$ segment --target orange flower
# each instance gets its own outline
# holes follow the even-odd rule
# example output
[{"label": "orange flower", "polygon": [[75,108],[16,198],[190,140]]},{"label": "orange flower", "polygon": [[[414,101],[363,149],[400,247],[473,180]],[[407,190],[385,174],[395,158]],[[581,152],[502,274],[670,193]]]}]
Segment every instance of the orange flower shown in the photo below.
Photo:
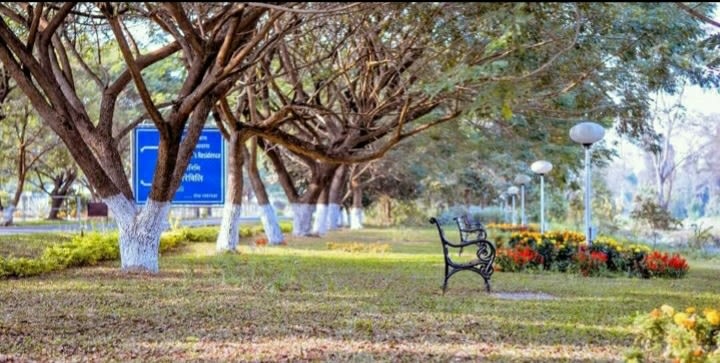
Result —
[{"label": "orange flower", "polygon": [[654,308],[650,314],[650,315],[653,319],[657,319],[661,317],[662,316],[662,312],[657,308]]},{"label": "orange flower", "polygon": [[679,326],[682,326],[689,330],[693,329],[695,325],[695,318],[690,318],[687,314],[683,312],[679,312],[674,315],[673,319],[675,323]]}]

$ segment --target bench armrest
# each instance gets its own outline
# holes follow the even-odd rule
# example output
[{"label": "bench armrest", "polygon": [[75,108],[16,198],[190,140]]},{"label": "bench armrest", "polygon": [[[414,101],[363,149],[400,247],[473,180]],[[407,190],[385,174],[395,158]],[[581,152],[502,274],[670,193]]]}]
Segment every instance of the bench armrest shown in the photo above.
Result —
[{"label": "bench armrest", "polygon": [[484,243],[488,243],[493,244],[489,241],[484,239],[477,239],[473,240],[470,240],[462,243],[456,244],[449,242],[444,243],[448,246],[456,248],[463,248],[472,245],[476,245],[474,244],[480,245]]}]

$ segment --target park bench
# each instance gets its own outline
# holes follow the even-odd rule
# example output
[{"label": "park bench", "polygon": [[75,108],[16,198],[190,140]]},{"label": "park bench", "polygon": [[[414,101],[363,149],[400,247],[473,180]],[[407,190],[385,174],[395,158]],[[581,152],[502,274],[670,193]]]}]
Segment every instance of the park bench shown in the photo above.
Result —
[{"label": "park bench", "polygon": [[471,240],[486,239],[487,235],[486,231],[482,223],[476,222],[472,222],[467,215],[462,215],[453,219],[457,222],[457,224],[460,234],[460,238],[462,242],[466,242]]},{"label": "park bench", "polygon": [[[436,218],[431,218],[430,223],[435,224],[438,230],[439,235],[443,250],[445,266],[445,274],[443,286],[443,295],[446,291],[449,278],[457,272],[465,270],[474,271],[483,277],[485,283],[486,291],[490,293],[490,278],[493,273],[493,265],[495,258],[496,251],[494,245],[490,242],[483,238],[463,241],[457,244],[448,241],[440,224]],[[454,261],[451,257],[450,248],[463,248],[470,246],[477,246],[476,258],[469,261],[462,261],[464,262]]]}]

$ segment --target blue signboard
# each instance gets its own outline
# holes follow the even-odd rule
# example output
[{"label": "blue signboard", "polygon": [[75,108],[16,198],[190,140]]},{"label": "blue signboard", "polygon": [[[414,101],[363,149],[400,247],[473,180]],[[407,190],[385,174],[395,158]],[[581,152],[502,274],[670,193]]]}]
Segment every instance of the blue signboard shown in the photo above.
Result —
[{"label": "blue signboard", "polygon": [[[226,153],[224,140],[220,131],[215,128],[203,129],[192,155],[180,186],[175,195],[172,204],[185,205],[202,205],[223,204],[225,196],[225,157]],[[158,147],[160,138],[158,130],[153,127],[139,127],[134,130],[133,147],[133,184],[136,204],[145,204],[150,192],[158,155]]]}]

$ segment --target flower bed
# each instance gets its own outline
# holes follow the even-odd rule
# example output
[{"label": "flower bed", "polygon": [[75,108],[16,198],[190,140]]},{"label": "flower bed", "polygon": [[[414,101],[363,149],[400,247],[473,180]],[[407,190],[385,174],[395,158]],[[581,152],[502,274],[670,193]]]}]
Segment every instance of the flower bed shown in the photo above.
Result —
[{"label": "flower bed", "polygon": [[679,278],[684,276],[689,268],[685,259],[676,253],[672,255],[652,250],[647,246],[639,244],[623,244],[609,237],[601,236],[589,247],[585,242],[584,234],[567,231],[541,234],[536,232],[522,232],[512,234],[506,244],[499,244],[497,252],[496,265],[499,271],[520,271],[533,268],[566,272],[578,272],[585,276],[596,275],[623,271],[632,276],[649,277],[662,277]]},{"label": "flower bed", "polygon": [[672,306],[664,305],[659,308],[654,309],[649,313],[637,315],[633,321],[632,330],[637,336],[634,349],[626,355],[626,360],[630,362],[640,362],[652,357],[645,357],[646,353],[655,354],[661,353],[664,358],[680,362],[720,362],[720,312],[714,308],[705,308],[701,313],[694,307],[689,307],[683,311],[676,311]]}]

